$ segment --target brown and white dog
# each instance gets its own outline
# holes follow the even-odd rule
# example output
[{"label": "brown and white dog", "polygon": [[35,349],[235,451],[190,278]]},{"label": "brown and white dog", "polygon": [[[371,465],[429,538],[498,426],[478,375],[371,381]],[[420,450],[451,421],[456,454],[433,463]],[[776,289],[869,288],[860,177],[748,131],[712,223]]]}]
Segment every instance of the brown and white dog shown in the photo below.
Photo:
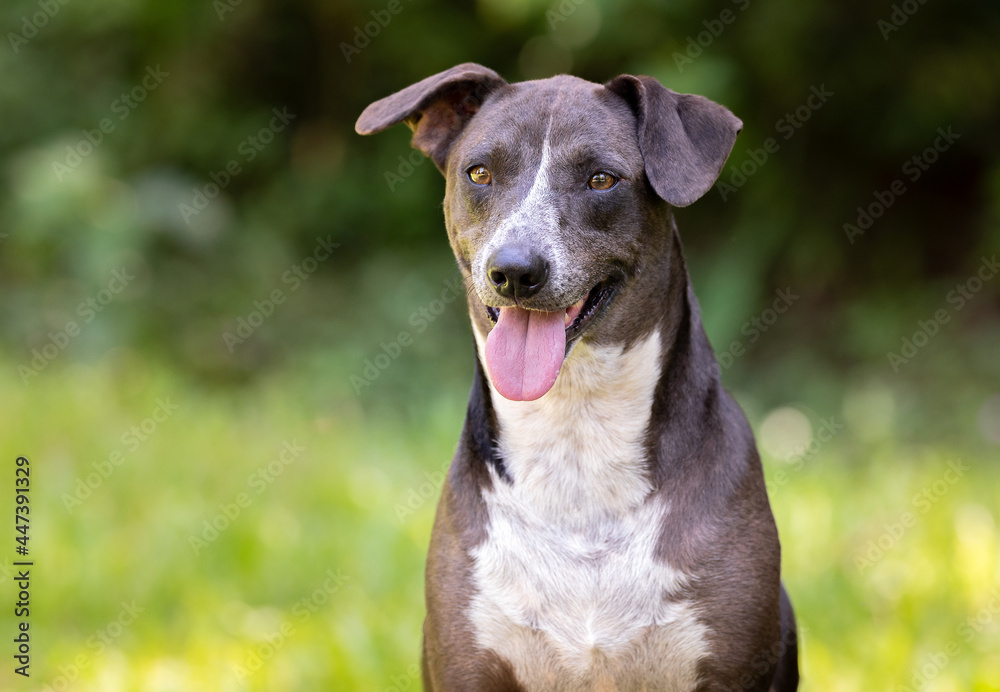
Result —
[{"label": "brown and white dog", "polygon": [[729,110],[700,96],[675,93],[651,78],[623,75],[601,85],[568,76],[508,85],[494,70],[463,63],[370,105],[357,121],[357,132],[370,135],[403,121],[414,130],[413,145],[431,157],[446,179],[444,211],[448,236],[465,280],[478,357],[466,421],[440,500],[427,563],[423,674],[425,691],[624,691],[795,690],[798,682],[796,630],[791,606],[780,582],[780,548],[752,432],[741,410],[720,384],[719,368],[701,323],[671,209],[693,203],[713,185],[743,124]]}]

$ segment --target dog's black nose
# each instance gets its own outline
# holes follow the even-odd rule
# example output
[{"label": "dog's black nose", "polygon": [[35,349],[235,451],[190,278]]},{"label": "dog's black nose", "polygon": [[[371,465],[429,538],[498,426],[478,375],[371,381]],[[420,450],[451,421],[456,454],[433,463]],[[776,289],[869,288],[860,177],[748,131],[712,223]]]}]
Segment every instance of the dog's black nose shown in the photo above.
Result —
[{"label": "dog's black nose", "polygon": [[499,295],[510,298],[525,299],[537,294],[543,287],[548,279],[549,265],[542,256],[521,245],[505,245],[498,249],[489,260],[487,267],[487,275],[492,286]]}]

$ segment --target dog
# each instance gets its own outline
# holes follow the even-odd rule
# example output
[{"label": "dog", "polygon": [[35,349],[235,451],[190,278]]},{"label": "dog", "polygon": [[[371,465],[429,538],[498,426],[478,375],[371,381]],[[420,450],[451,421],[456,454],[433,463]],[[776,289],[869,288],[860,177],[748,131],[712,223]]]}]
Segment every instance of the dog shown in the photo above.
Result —
[{"label": "dog", "polygon": [[672,211],[695,202],[714,184],[743,124],[729,110],[703,97],[673,92],[651,77],[623,75],[601,85],[567,75],[511,84],[486,67],[466,62],[369,105],[356,123],[358,134],[372,134],[402,122],[413,130],[413,145],[433,160],[446,179],[444,213],[448,237],[465,281],[477,359],[467,415],[437,510],[426,568],[426,603],[422,663],[424,690],[438,692],[796,690],[798,682],[796,625],[790,602],[780,580],[780,546],[753,434],[741,409],[721,385],[718,363],[701,324]]}]

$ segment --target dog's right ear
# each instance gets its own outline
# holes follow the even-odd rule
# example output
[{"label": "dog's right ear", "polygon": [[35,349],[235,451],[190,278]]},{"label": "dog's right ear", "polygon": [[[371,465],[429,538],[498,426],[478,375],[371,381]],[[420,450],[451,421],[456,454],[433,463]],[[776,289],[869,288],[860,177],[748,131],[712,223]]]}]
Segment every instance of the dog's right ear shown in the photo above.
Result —
[{"label": "dog's right ear", "polygon": [[474,63],[465,63],[430,77],[369,105],[360,116],[355,127],[358,133],[364,135],[376,133],[403,121],[414,131],[412,145],[429,156],[443,173],[447,156],[453,141],[479,109],[488,94],[507,83],[495,71]]},{"label": "dog's right ear", "polygon": [[664,87],[654,77],[622,75],[604,85],[629,103],[637,117],[639,144],[650,184],[658,195],[673,206],[683,207],[692,203],[706,193],[717,179],[742,127],[742,122],[726,108],[701,96],[678,93]]}]

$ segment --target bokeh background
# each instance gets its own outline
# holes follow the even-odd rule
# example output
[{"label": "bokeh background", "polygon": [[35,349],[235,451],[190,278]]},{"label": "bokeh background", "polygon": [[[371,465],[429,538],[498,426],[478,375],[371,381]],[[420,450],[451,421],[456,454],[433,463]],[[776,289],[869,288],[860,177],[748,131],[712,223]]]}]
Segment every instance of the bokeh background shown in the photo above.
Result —
[{"label": "bokeh background", "polygon": [[[456,63],[477,60],[513,81],[569,72],[600,82],[624,72],[651,74],[676,91],[700,93],[729,106],[746,124],[718,186],[677,215],[695,286],[726,383],[748,413],[758,435],[784,550],[784,577],[800,614],[804,690],[1000,690],[1000,275],[1000,7],[995,3],[926,1],[477,0],[13,0],[4,4],[0,50],[0,352],[0,537],[0,688],[15,690],[416,690],[424,557],[441,477],[457,440],[472,370],[471,338],[443,229],[440,173],[410,149],[405,127],[367,139],[355,135],[352,124],[366,104]],[[20,454],[31,461],[32,656],[29,680],[13,674],[14,459]]]}]

